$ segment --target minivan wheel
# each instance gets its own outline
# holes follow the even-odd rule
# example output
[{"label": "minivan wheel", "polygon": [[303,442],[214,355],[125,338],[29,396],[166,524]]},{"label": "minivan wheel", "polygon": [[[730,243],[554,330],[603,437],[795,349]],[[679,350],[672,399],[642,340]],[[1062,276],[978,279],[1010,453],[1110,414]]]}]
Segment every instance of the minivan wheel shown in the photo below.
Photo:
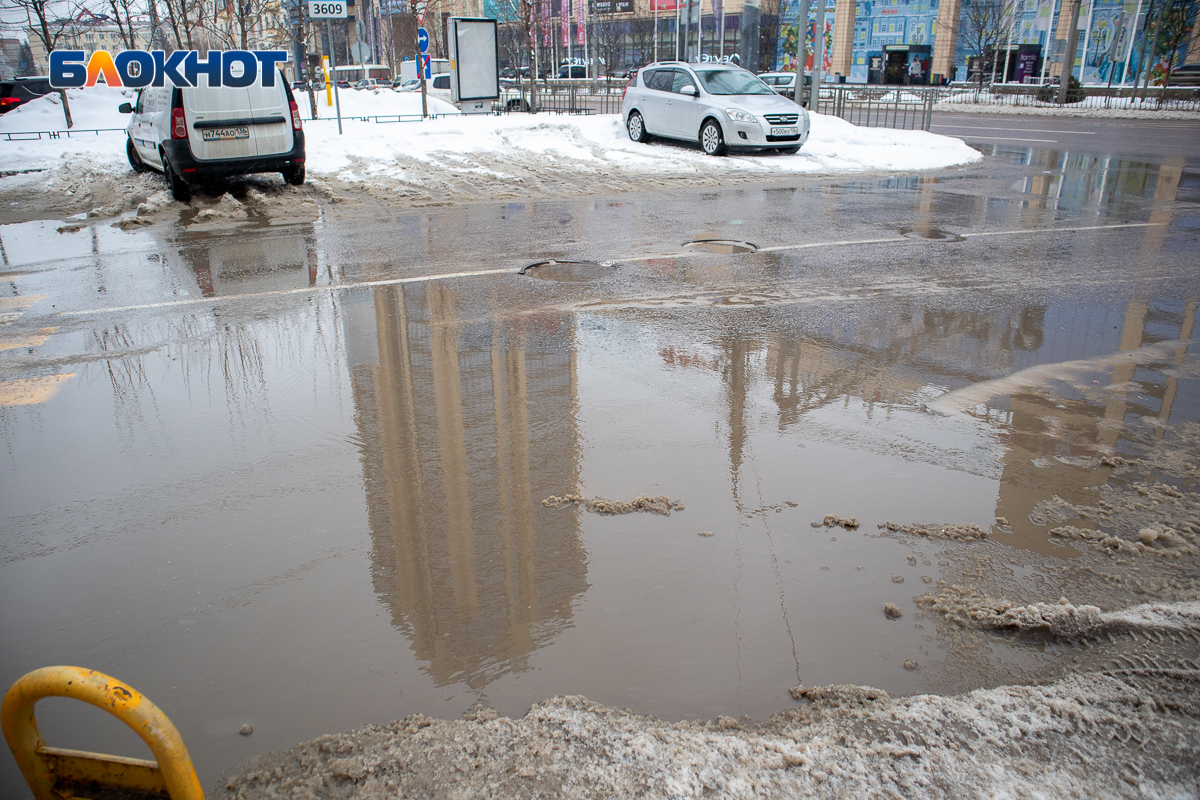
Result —
[{"label": "minivan wheel", "polygon": [[145,172],[147,168],[137,151],[131,139],[127,139],[127,157],[132,169],[137,173]]},{"label": "minivan wheel", "polygon": [[172,196],[176,200],[182,202],[189,202],[191,195],[190,188],[175,172],[165,152],[161,154],[164,176]]},{"label": "minivan wheel", "polygon": [[722,156],[726,154],[727,149],[720,126],[713,119],[707,119],[700,130],[700,144],[705,153],[712,156]]},{"label": "minivan wheel", "polygon": [[303,185],[305,181],[305,167],[301,165],[282,172],[282,175],[286,183],[297,186]]},{"label": "minivan wheel", "polygon": [[644,143],[648,141],[650,137],[646,132],[643,119],[639,112],[635,111],[630,113],[627,122],[627,128],[630,139],[635,142]]}]

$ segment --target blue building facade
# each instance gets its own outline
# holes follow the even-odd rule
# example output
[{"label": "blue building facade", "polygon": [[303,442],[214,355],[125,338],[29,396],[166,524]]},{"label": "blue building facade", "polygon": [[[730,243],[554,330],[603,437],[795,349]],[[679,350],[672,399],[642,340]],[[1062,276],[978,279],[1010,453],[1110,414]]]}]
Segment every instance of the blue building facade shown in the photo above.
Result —
[{"label": "blue building facade", "polygon": [[[913,49],[912,60],[923,59],[936,42],[939,3],[951,0],[857,0],[855,15],[851,64],[847,80],[856,83],[880,80],[877,70],[887,64],[888,47],[895,51],[906,45]],[[1141,48],[1142,31],[1149,0],[1085,0],[1080,13],[1080,32],[1074,62],[1074,74],[1086,84],[1106,84],[1111,77],[1115,85],[1132,82]],[[1011,50],[1009,79],[1013,79],[1018,49],[1028,61],[1025,75],[1043,74],[1061,9],[1061,0],[1019,0],[1011,38],[1001,45]],[[800,0],[784,0],[783,22],[775,61],[778,69],[794,70],[797,14]],[[948,78],[967,80],[969,58],[980,55],[971,51],[961,35],[956,43],[955,71]],[[835,24],[834,0],[827,0],[825,72],[832,72],[832,30]],[[1146,60],[1152,72],[1166,59],[1167,53],[1147,54]],[[815,25],[815,11],[810,13],[810,41]],[[1176,54],[1176,63],[1182,63],[1182,54]],[[964,8],[972,0],[963,0]]]}]

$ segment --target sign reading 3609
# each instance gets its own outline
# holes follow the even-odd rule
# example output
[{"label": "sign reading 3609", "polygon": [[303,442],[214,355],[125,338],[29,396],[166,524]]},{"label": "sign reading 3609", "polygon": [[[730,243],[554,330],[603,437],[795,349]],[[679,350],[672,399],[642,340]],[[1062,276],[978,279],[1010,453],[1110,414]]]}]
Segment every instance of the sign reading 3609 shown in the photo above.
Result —
[{"label": "sign reading 3609", "polygon": [[338,19],[347,18],[348,14],[347,3],[338,1],[328,2],[321,0],[310,0],[309,5],[309,14],[310,18],[315,18]]}]

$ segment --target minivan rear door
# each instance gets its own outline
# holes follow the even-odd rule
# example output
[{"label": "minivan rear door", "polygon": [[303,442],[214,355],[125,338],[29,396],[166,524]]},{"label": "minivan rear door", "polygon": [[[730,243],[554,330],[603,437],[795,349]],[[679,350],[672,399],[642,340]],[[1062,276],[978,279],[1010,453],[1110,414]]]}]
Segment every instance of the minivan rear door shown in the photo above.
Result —
[{"label": "minivan rear door", "polygon": [[191,148],[194,157],[200,161],[252,157],[258,154],[253,130],[250,95],[248,88],[210,87],[203,85],[182,90]]},{"label": "minivan rear door", "polygon": [[260,156],[272,156],[286,153],[292,150],[294,142],[290,106],[283,76],[277,73],[273,87],[265,87],[256,83],[247,88],[249,116],[254,120],[250,132],[256,147],[256,154]]}]

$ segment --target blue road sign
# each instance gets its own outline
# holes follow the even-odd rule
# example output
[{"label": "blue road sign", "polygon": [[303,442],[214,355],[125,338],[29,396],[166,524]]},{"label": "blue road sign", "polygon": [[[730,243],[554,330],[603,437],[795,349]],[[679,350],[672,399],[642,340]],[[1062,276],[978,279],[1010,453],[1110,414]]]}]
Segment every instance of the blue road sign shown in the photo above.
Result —
[{"label": "blue road sign", "polygon": [[425,80],[431,80],[431,63],[430,58],[427,54],[424,58],[424,76]]},{"label": "blue road sign", "polygon": [[423,27],[418,29],[418,35],[417,35],[420,53],[424,54],[428,51],[429,41],[429,35],[427,30]]}]

